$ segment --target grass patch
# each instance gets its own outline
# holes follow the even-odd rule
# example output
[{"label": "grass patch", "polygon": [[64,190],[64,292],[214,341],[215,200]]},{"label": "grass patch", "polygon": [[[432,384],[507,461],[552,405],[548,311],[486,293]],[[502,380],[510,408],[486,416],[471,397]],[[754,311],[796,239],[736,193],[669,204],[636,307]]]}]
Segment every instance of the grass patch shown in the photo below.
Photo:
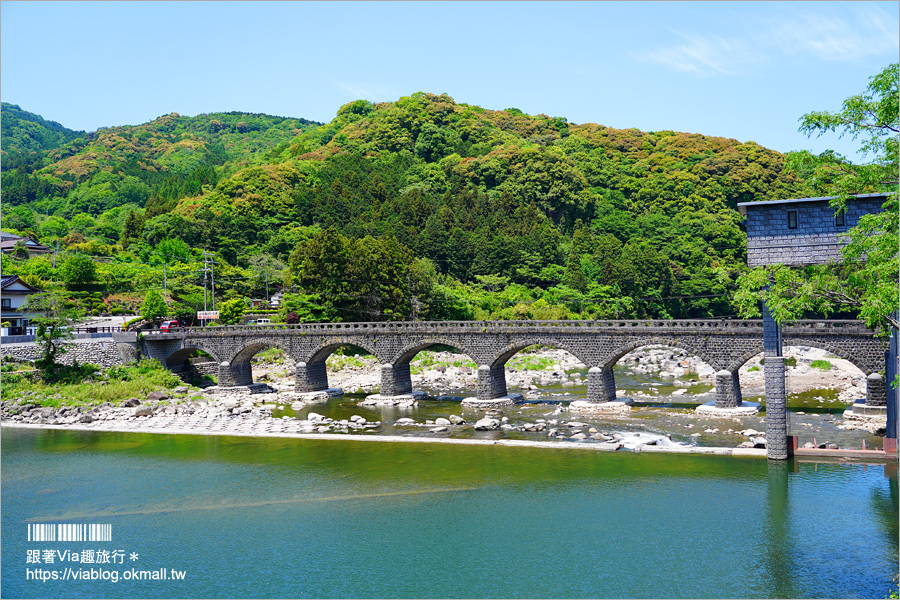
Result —
[{"label": "grass patch", "polygon": [[[164,389],[171,389],[184,383],[154,359],[143,359],[140,363],[127,366],[115,366],[98,376],[93,374],[101,369],[95,365],[84,365],[60,366],[48,372],[35,371],[27,374],[11,374],[3,377],[2,399],[6,400],[21,397],[31,403],[55,407],[70,405],[79,406],[100,404],[104,402],[115,404],[131,397],[144,397],[149,392]],[[98,385],[98,381],[107,381],[102,385]]]},{"label": "grass patch", "polygon": [[813,368],[825,371],[831,370],[832,365],[829,361],[825,360],[818,359],[813,361],[810,366]]},{"label": "grass patch", "polygon": [[752,366],[748,368],[748,372],[753,372],[758,371],[761,369],[757,366]]},{"label": "grass patch", "polygon": [[509,361],[509,366],[518,370],[547,370],[556,365],[556,360],[548,357],[542,357],[520,354]]},{"label": "grass patch", "polygon": [[339,371],[349,366],[356,367],[363,367],[366,365],[366,361],[362,358],[358,356],[339,354],[335,353],[326,358],[326,368],[333,371]]},{"label": "grass patch", "polygon": [[285,355],[283,349],[276,347],[271,347],[257,353],[253,358],[252,362],[257,363],[270,363],[279,364],[285,361]]}]

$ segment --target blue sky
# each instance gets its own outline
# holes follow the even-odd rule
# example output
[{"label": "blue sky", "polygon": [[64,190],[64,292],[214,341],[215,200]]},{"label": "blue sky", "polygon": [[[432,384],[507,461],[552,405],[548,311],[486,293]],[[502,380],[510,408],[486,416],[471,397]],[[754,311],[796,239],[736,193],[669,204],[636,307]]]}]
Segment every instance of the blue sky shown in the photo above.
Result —
[{"label": "blue sky", "polygon": [[898,59],[898,2],[236,2],[5,2],[0,3],[0,88],[2,99],[73,129],[94,130],[101,127],[142,123],[173,111],[186,115],[235,110],[330,121],[342,104],[360,98],[387,102],[418,91],[450,94],[456,101],[498,110],[514,106],[528,113],[567,117],[569,121],[654,131],[667,129],[754,141],[777,151],[835,149],[859,161],[853,141],[832,135],[812,140],[797,131],[798,119],[811,110],[838,110],[844,98],[863,91],[870,77]]}]

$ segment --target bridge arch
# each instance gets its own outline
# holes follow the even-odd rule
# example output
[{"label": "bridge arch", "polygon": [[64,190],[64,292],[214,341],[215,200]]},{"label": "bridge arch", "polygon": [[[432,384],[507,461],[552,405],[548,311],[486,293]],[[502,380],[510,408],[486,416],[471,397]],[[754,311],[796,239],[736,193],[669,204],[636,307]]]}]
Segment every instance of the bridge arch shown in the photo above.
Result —
[{"label": "bridge arch", "polygon": [[[783,341],[783,347],[798,346],[804,346],[824,350],[850,362],[867,376],[876,371],[872,366],[868,365],[861,360],[859,356],[838,346],[816,339],[810,339],[794,338],[792,337]],[[755,351],[750,351],[737,358],[735,362],[728,366],[729,370],[741,368],[748,361],[763,352],[763,347],[761,343]]]},{"label": "bridge arch", "polygon": [[658,337],[649,337],[640,339],[631,340],[611,351],[600,366],[604,369],[610,369],[625,355],[639,348],[647,346],[665,346],[674,349],[684,350],[696,356],[717,370],[723,369],[736,372],[740,365],[732,369],[724,365],[703,349],[695,346],[687,341],[676,338]]},{"label": "bridge arch", "polygon": [[280,349],[290,358],[296,362],[292,354],[291,348],[274,337],[270,338],[256,338],[245,341],[241,348],[233,355],[229,361],[232,365],[241,364],[249,361],[259,352],[268,348],[276,348]]},{"label": "bridge arch", "polygon": [[193,353],[198,350],[209,354],[217,363],[221,362],[218,352],[202,343],[193,343],[186,345],[182,348],[173,352],[164,358],[164,365],[171,370],[176,371],[185,364]]},{"label": "bridge arch", "polygon": [[331,339],[313,349],[298,359],[310,364],[317,363],[324,363],[331,354],[341,347],[350,346],[355,346],[365,350],[377,358],[381,361],[382,359],[373,347],[363,340],[357,339],[342,338],[340,339]]},{"label": "bridge arch", "polygon": [[419,353],[435,346],[447,346],[451,347],[470,358],[473,362],[478,363],[477,354],[473,353],[469,348],[455,340],[438,336],[429,336],[429,337],[416,340],[415,342],[408,344],[398,351],[391,360],[386,361],[392,364],[397,365],[408,363]]},{"label": "bridge arch", "polygon": [[538,337],[534,338],[525,338],[508,345],[495,354],[489,365],[493,369],[497,367],[504,367],[511,358],[526,348],[533,345],[541,345],[563,350],[571,354],[588,367],[593,366],[586,358],[585,353],[586,348],[576,348],[564,342],[551,338]]}]

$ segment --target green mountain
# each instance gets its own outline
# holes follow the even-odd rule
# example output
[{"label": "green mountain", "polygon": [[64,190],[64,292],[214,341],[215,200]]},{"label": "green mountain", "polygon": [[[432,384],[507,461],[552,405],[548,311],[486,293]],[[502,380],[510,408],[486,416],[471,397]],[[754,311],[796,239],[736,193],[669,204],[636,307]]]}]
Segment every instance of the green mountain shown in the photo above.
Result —
[{"label": "green mountain", "polygon": [[0,104],[0,139],[2,139],[2,171],[15,169],[28,164],[29,154],[33,160],[42,152],[57,148],[81,136],[84,132],[69,130],[55,121],[47,121],[38,115],[23,110],[17,105],[4,102]]},{"label": "green mountain", "polygon": [[[326,245],[339,260],[364,262],[365,237],[399,241],[402,255],[427,259],[428,289],[441,291],[445,298],[432,307],[455,305],[453,289],[535,294],[554,306],[576,298],[562,314],[613,315],[704,316],[732,314],[727,296],[745,263],[746,242],[736,203],[803,195],[805,182],[783,171],[784,156],[751,142],[670,131],[650,132],[567,122],[566,118],[525,114],[517,109],[493,110],[457,103],[447,95],[417,93],[390,103],[374,104],[361,100],[342,106],[331,123],[240,113],[217,113],[189,118],[172,113],[140,126],[104,128],[43,151],[40,169],[3,171],[4,222],[18,229],[34,231],[45,243],[66,235],[83,248],[85,240],[128,246],[129,251],[149,253],[163,243],[215,250],[230,264],[242,269],[262,264],[286,265],[278,282],[319,296],[317,306],[338,306],[322,294],[352,296],[352,286],[332,289],[326,282],[351,276],[323,260]],[[515,316],[486,301],[484,306],[446,312],[444,316]],[[409,301],[413,283],[391,287]],[[369,306],[367,318],[387,317]]]}]

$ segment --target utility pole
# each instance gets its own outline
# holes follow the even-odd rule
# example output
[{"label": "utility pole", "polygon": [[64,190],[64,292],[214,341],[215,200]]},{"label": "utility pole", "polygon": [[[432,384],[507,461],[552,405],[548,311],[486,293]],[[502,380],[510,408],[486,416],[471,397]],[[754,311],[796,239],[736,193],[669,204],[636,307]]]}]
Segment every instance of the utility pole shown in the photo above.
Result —
[{"label": "utility pole", "polygon": [[268,278],[268,272],[265,273],[266,283],[266,300],[268,306],[269,301],[269,297]]},{"label": "utility pole", "polygon": [[167,263],[163,263],[164,267],[164,301],[167,301]]},{"label": "utility pole", "polygon": [[211,254],[210,258],[211,268],[211,275],[212,297],[212,307],[215,311],[215,291],[214,268],[214,263],[215,257]]}]

